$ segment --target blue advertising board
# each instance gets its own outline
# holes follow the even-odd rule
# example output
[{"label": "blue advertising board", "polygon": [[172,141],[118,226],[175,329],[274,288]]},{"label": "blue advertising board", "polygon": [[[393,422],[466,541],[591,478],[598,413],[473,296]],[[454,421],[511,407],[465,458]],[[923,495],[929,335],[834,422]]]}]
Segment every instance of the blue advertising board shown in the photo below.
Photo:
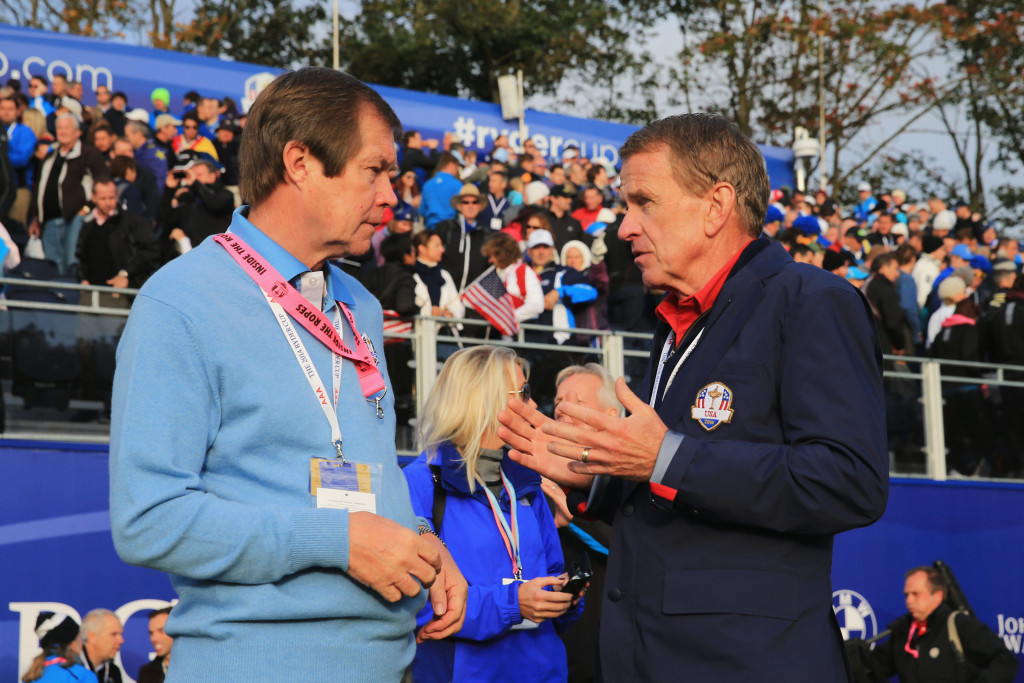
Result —
[{"label": "blue advertising board", "polygon": [[[1024,559],[1024,485],[960,481],[939,482],[916,479],[893,479],[887,511],[880,521],[869,527],[842,534],[836,538],[832,570],[833,604],[842,627],[852,637],[870,638],[885,630],[888,624],[906,612],[903,595],[905,571],[941,560],[950,567],[977,617],[999,635],[1009,649],[1024,661],[1024,586],[1018,575]],[[1024,681],[1024,671],[1018,671],[1017,680]]]},{"label": "blue advertising board", "polygon": [[[108,506],[107,447],[0,440],[0,458],[5,472],[0,482],[0,681],[16,681],[39,649],[33,631],[38,611],[59,610],[80,617],[97,606],[112,609],[125,621],[125,643],[119,655],[124,673],[132,680],[153,651],[147,637],[147,612],[168,604],[175,596],[165,574],[124,564],[116,555],[111,539]],[[1000,635],[1009,648],[1020,656],[1024,634],[1024,585],[1017,574],[1024,561],[1024,487],[1019,485],[893,480],[888,508],[882,520],[870,527],[836,537],[833,570],[833,604],[842,627],[853,637],[872,637],[903,612],[903,574],[907,569],[942,559],[953,568],[978,617]]]},{"label": "blue advertising board", "polygon": [[[96,104],[93,91],[99,84],[127,94],[129,108],[151,109],[150,95],[157,86],[169,89],[172,113],[181,114],[183,94],[194,89],[205,96],[234,98],[244,111],[281,69],[18,27],[0,24],[0,84],[14,78],[26,82],[33,74],[51,78],[58,73],[84,84],[86,105]],[[489,152],[497,135],[508,135],[513,146],[520,144],[518,122],[503,121],[500,105],[370,84],[388,101],[406,128],[419,130],[427,137],[441,138],[445,132],[451,132],[470,149]],[[577,145],[585,157],[604,159],[619,166],[618,148],[637,127],[528,109],[525,116],[528,136],[534,138],[539,150],[552,158],[560,158],[562,149],[571,144]],[[793,156],[789,149],[761,146],[773,188],[794,185]]]}]

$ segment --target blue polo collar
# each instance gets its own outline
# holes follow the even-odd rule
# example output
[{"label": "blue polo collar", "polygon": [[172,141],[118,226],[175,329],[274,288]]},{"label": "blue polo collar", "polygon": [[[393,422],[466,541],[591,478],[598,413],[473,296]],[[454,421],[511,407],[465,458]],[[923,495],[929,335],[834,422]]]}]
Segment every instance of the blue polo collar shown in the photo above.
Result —
[{"label": "blue polo collar", "polygon": [[[283,277],[290,282],[300,275],[309,271],[308,267],[248,220],[249,206],[241,206],[234,211],[229,231],[239,237],[259,254]],[[355,306],[355,300],[343,280],[343,271],[332,262],[328,261],[327,289],[329,298],[333,301],[340,301],[349,306]]]}]

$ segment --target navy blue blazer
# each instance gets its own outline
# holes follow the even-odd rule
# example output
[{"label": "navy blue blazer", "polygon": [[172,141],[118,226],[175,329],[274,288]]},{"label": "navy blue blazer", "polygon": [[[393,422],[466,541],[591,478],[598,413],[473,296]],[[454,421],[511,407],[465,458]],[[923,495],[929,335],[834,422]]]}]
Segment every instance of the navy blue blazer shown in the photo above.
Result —
[{"label": "navy blue blazer", "polygon": [[[833,534],[874,523],[884,512],[888,491],[888,460],[879,345],[871,311],[864,297],[843,279],[810,265],[796,264],[780,245],[758,238],[745,249],[705,320],[703,336],[666,390],[667,372],[661,381],[659,415],[671,430],[684,436],[661,483],[677,491],[673,500],[652,496],[650,485],[613,480],[593,511],[614,523],[601,627],[600,656],[603,679],[608,682],[681,680],[742,682],[845,681],[848,676],[841,636],[831,607],[831,573]],[[669,328],[661,323],[656,332],[643,398],[647,398]],[[707,408],[720,409],[716,419],[701,421]]]}]

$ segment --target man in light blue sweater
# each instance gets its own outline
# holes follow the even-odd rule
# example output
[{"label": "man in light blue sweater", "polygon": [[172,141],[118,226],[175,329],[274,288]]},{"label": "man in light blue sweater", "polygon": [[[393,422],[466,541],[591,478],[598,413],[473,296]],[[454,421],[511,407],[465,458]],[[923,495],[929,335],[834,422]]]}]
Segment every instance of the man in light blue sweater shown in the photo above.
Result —
[{"label": "man in light blue sweater", "polygon": [[[252,205],[236,211],[227,240],[211,238],[152,277],[137,298],[118,350],[111,438],[111,517],[115,546],[125,561],[167,572],[180,598],[165,627],[175,641],[175,656],[166,681],[399,681],[412,659],[416,640],[441,639],[461,628],[467,585],[445,548],[417,522],[395,454],[393,401],[382,356],[378,370],[372,347],[383,348],[381,309],[374,297],[328,260],[366,251],[385,207],[396,202],[388,172],[396,165],[394,141],[401,124],[378,94],[344,73],[326,69],[305,69],[282,75],[264,91],[250,112],[240,156],[242,194]],[[436,619],[414,635],[415,616],[426,594],[428,588]],[[329,473],[358,470],[358,489],[328,483]]]}]

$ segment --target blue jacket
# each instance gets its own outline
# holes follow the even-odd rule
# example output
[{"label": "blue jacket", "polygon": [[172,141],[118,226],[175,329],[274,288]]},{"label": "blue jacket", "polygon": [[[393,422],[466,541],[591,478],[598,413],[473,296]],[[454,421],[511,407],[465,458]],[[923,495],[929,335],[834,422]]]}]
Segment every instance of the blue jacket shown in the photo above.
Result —
[{"label": "blue jacket", "polygon": [[[665,680],[666,672],[677,672],[687,680],[771,683],[775,681],[847,681],[842,637],[833,611],[830,575],[834,534],[873,523],[884,513],[888,490],[888,461],[880,354],[871,312],[865,298],[843,279],[810,265],[796,264],[779,244],[758,238],[745,249],[703,322],[703,335],[670,384],[662,377],[655,408],[670,430],[661,448],[668,468],[652,479],[667,488],[668,496],[656,496],[650,485],[614,480],[589,510],[614,521],[601,625],[600,652],[603,680],[620,682]],[[669,328],[663,323],[656,328],[647,380],[638,395],[646,400]],[[709,399],[723,420],[700,422]],[[729,390],[711,398],[701,392],[711,385]]]},{"label": "blue jacket", "polygon": [[421,198],[420,212],[424,219],[426,227],[431,229],[441,221],[455,218],[456,212],[451,203],[451,199],[460,193],[462,186],[462,182],[454,176],[439,170],[423,187]]},{"label": "blue jacket", "polygon": [[[97,676],[91,671],[90,671],[79,663],[75,663],[69,667],[65,667],[58,664],[52,664],[45,667],[42,677],[38,679],[38,683],[97,683]],[[49,657],[48,661],[55,658]]]},{"label": "blue jacket", "polygon": [[868,217],[873,210],[877,207],[878,203],[877,199],[871,196],[855,205],[853,212],[855,218],[862,223],[868,220]]},{"label": "blue jacket", "polygon": [[167,157],[164,151],[160,148],[151,140],[147,140],[144,145],[135,150],[134,156],[137,163],[145,167],[151,171],[156,179],[159,191],[162,192],[165,186],[168,170]]},{"label": "blue jacket", "polygon": [[[485,492],[478,486],[471,495],[461,457],[454,447],[445,443],[438,451],[442,474],[442,485],[447,493],[444,515],[439,532],[470,585],[464,627],[457,635],[439,642],[431,641],[418,645],[412,673],[417,683],[472,681],[565,681],[568,675],[565,649],[556,632],[575,621],[583,610],[583,602],[558,619],[545,621],[536,629],[510,630],[523,621],[518,604],[518,583],[503,585],[502,580],[512,577],[512,566]],[[565,568],[552,514],[540,487],[540,476],[507,458],[500,465],[515,489],[518,505],[523,579],[560,575]],[[416,515],[433,522],[434,484],[426,452],[404,469]],[[418,614],[417,627],[424,625],[433,615],[429,604]],[[498,500],[510,524],[508,494],[503,490]]]},{"label": "blue jacket", "polygon": [[22,188],[29,188],[31,180],[31,166],[30,162],[35,148],[37,138],[31,128],[16,122],[8,128],[8,154],[18,180],[18,186]]},{"label": "blue jacket", "polygon": [[900,300],[900,305],[906,316],[912,335],[915,344],[921,342],[921,310],[917,303],[917,288],[913,278],[910,274],[902,272],[895,283]]}]

